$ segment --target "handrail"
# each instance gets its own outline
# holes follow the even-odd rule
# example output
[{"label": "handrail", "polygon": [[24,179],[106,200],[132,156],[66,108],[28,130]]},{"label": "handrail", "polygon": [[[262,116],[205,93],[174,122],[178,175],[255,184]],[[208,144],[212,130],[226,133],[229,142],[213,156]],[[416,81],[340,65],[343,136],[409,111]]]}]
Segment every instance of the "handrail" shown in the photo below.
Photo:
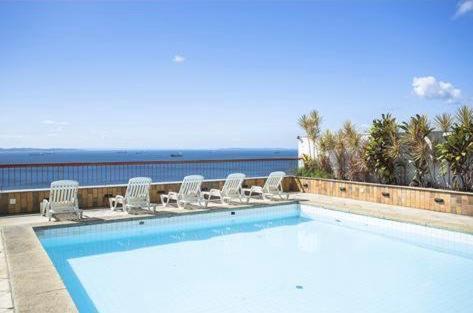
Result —
[{"label": "handrail", "polygon": [[180,164],[203,163],[214,163],[237,162],[271,161],[288,161],[301,160],[297,157],[284,157],[282,158],[257,158],[235,159],[207,159],[185,160],[158,160],[136,161],[118,161],[96,162],[67,162],[45,163],[26,163],[4,164],[0,164],[0,169],[5,168],[37,167],[53,167],[58,166],[62,167],[75,166],[104,166],[127,165],[136,165],[159,164]]},{"label": "handrail", "polygon": [[160,160],[138,161],[81,162],[33,163],[0,164],[0,190],[28,189],[46,187],[53,181],[66,179],[78,181],[81,186],[100,185],[111,185],[125,183],[132,177],[150,177],[154,182],[179,181],[188,175],[199,174],[209,179],[217,179],[224,178],[231,173],[240,172],[245,174],[249,177],[260,177],[265,176],[274,171],[284,171],[289,174],[294,173],[300,158],[292,157],[275,157],[273,158],[251,158],[229,159]]}]

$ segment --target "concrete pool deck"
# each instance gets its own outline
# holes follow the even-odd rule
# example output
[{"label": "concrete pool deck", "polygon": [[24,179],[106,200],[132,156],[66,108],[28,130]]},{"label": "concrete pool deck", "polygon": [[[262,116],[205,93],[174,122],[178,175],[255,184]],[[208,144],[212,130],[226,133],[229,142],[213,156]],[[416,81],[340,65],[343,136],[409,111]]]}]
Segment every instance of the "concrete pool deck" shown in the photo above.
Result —
[{"label": "concrete pool deck", "polygon": [[82,222],[71,221],[49,222],[46,218],[36,214],[17,216],[0,217],[1,237],[0,254],[0,312],[78,312],[59,275],[40,243],[32,227],[77,225],[91,223],[98,223],[122,220],[167,217],[183,214],[197,214],[211,211],[234,210],[263,205],[281,204],[296,201],[302,203],[340,211],[439,228],[473,234],[473,217],[408,208],[362,201],[311,194],[299,193],[292,193],[289,201],[264,201],[258,200],[252,201],[250,205],[222,205],[213,203],[206,209],[180,209],[175,207],[163,208],[158,205],[158,212],[154,214],[143,210],[137,210],[135,215],[103,209],[86,210],[84,214],[85,218]]}]

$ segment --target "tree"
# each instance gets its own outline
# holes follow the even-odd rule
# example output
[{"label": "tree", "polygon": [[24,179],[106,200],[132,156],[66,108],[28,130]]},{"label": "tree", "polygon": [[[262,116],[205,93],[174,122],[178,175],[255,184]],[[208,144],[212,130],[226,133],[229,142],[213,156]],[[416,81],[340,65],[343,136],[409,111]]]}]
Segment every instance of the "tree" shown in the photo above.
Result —
[{"label": "tree", "polygon": [[314,159],[315,155],[315,151],[317,140],[320,134],[321,125],[322,119],[318,111],[314,110],[307,115],[305,114],[300,117],[298,121],[299,126],[305,131],[308,139],[309,149],[309,156]]},{"label": "tree", "polygon": [[464,105],[457,112],[455,121],[452,126],[450,132],[444,136],[445,141],[437,145],[438,160],[439,160],[445,173],[449,168],[453,174],[452,185],[453,189],[460,190],[469,191],[473,190],[473,108]]},{"label": "tree", "polygon": [[429,174],[430,165],[432,164],[433,156],[433,150],[432,143],[429,137],[433,130],[427,116],[417,114],[410,118],[409,122],[403,122],[400,127],[404,132],[401,142],[405,145],[405,151],[408,159],[414,167],[415,171],[415,175],[409,185],[416,186],[427,186],[426,176]]},{"label": "tree", "polygon": [[333,170],[331,162],[330,157],[333,152],[333,151],[335,144],[335,137],[333,133],[329,130],[327,130],[320,136],[319,141],[319,161],[321,169],[322,169],[328,173],[332,174]]},{"label": "tree", "polygon": [[364,158],[369,170],[375,174],[382,183],[387,183],[391,184],[396,183],[396,179],[395,170],[399,163],[400,150],[401,144],[400,145],[399,127],[396,121],[396,119],[389,114],[383,114],[381,119],[375,119],[370,129],[368,141],[365,148],[364,154]]},{"label": "tree", "polygon": [[363,140],[362,134],[358,132],[354,124],[350,121],[346,121],[343,125],[342,129],[343,139],[345,142],[347,171],[346,175],[348,180],[357,181],[362,181],[366,180],[367,176],[367,170],[366,165],[363,158],[363,153],[365,146],[365,140]]},{"label": "tree", "polygon": [[436,125],[443,133],[444,134],[448,134],[448,133],[451,129],[453,123],[453,119],[451,115],[448,113],[444,113],[440,115],[438,115],[436,116],[435,121]]}]

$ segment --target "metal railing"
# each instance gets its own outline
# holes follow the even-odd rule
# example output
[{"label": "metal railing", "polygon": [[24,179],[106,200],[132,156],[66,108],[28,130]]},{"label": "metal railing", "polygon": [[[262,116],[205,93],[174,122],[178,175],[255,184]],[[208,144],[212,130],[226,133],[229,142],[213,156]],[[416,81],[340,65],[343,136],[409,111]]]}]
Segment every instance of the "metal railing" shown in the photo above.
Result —
[{"label": "metal railing", "polygon": [[166,182],[181,181],[184,176],[194,174],[202,175],[207,179],[224,179],[229,173],[240,172],[250,177],[264,177],[273,171],[284,171],[288,174],[293,174],[298,165],[298,158],[261,158],[257,159],[229,159],[207,160],[169,160],[147,161],[101,162],[57,163],[13,164],[0,164],[0,191],[24,189],[49,188],[51,181],[69,179],[78,181],[81,186],[126,184],[131,177],[144,176],[152,178],[153,182]]}]

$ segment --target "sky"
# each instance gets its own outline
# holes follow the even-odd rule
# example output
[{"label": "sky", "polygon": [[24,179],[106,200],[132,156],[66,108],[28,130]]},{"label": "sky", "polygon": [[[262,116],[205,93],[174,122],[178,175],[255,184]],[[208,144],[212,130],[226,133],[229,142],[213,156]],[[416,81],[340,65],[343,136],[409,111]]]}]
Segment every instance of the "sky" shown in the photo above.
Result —
[{"label": "sky", "polygon": [[323,128],[336,129],[349,118],[361,131],[383,113],[391,113],[402,121],[417,113],[424,113],[432,117],[443,112],[454,112],[461,104],[473,104],[473,0],[455,1],[376,0],[342,1],[195,1],[97,2],[0,2],[0,147],[152,149],[246,148],[297,148],[296,136],[304,134],[296,123],[299,116],[316,108],[323,117]]}]

